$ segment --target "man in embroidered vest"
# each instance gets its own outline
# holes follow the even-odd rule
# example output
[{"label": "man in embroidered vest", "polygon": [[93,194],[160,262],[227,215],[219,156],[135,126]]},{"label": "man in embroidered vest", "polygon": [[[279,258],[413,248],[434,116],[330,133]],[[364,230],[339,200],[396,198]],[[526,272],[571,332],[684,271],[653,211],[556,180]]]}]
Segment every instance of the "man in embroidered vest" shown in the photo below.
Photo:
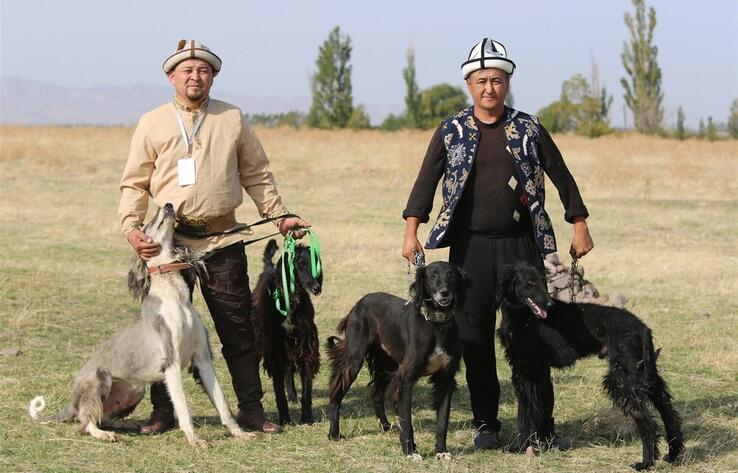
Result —
[{"label": "man in embroidered vest", "polygon": [[[473,441],[477,449],[497,448],[500,424],[497,418],[500,392],[494,348],[496,280],[503,265],[525,260],[543,269],[543,257],[557,250],[553,228],[544,208],[544,170],[556,187],[565,210],[564,219],[575,227],[570,251],[580,257],[585,255],[594,247],[586,223],[588,213],[575,183],[550,135],[533,116],[504,106],[515,65],[500,42],[485,38],[474,46],[461,69],[473,102],[472,106],[443,121],[432,138],[403,215],[406,220],[403,255],[410,260],[415,252],[424,251],[417,237],[418,224],[428,222],[437,183],[441,180],[443,201],[439,215],[424,248],[432,249],[450,246],[449,261],[464,269],[471,281],[463,308],[454,316],[460,333],[476,433]],[[552,413],[554,405],[542,407]]]},{"label": "man in embroidered vest", "polygon": [[[121,197],[119,207],[122,229],[135,252],[146,261],[161,250],[140,229],[148,208],[150,198],[160,207],[169,202],[175,206],[178,222],[174,242],[210,254],[206,261],[208,277],[201,281],[201,290],[214,322],[238,401],[237,420],[244,429],[274,433],[280,428],[266,419],[261,402],[262,392],[250,318],[251,301],[243,239],[253,231],[235,221],[235,210],[242,202],[244,189],[262,216],[271,218],[287,214],[269,168],[269,162],[259,141],[236,106],[210,98],[209,93],[214,78],[221,69],[221,59],[202,44],[192,40],[181,40],[174,53],[165,60],[163,68],[174,88],[174,100],[143,115],[133,135],[128,159],[120,184]],[[153,414],[141,427],[141,433],[158,433],[174,427],[173,406],[163,383],[155,383],[151,390]],[[279,230],[283,233],[296,226],[305,227],[310,225],[298,217],[277,218]]]}]

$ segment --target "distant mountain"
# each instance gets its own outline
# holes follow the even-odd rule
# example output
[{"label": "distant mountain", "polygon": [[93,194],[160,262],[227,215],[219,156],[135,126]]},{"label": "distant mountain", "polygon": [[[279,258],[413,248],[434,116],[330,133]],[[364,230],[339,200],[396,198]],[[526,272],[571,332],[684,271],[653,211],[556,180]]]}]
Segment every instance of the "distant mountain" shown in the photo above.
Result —
[{"label": "distant mountain", "polygon": [[[161,86],[139,85],[112,87],[73,88],[63,87],[15,77],[0,79],[0,124],[59,124],[126,125],[135,124],[143,113],[164,103],[172,94],[171,88]],[[294,110],[305,112],[310,108],[310,98],[302,97],[260,97],[224,92],[219,92],[216,97],[240,107],[244,112],[249,114],[286,112]],[[376,125],[389,113],[398,113],[397,107],[386,104],[366,104],[366,109]]]}]

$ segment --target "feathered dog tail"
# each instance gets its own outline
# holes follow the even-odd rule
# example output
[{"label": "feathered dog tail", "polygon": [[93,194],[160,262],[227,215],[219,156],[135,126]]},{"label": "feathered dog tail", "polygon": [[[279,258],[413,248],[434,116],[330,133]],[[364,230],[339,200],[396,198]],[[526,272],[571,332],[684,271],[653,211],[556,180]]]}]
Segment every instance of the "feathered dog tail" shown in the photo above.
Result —
[{"label": "feathered dog tail", "polygon": [[63,422],[72,419],[77,412],[71,404],[68,405],[57,414],[52,416],[43,416],[41,415],[47,405],[43,396],[37,396],[31,400],[28,407],[28,412],[33,419],[40,422],[53,422],[51,421]]},{"label": "feathered dog tail", "polygon": [[273,270],[275,267],[273,262],[273,258],[279,248],[275,239],[270,239],[267,244],[264,251],[263,258],[263,265],[265,270]]},{"label": "feathered dog tail", "polygon": [[331,400],[338,391],[343,389],[348,382],[348,371],[345,367],[345,341],[337,336],[332,336],[327,338],[325,345],[330,362],[331,369],[330,386],[330,394]]}]

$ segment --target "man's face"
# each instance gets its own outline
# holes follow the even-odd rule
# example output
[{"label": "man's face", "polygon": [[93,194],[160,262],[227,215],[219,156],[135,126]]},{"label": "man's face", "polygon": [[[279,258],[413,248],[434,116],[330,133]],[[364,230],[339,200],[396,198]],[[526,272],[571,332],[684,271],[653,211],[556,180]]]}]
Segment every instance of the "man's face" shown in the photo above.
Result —
[{"label": "man's face", "polygon": [[477,70],[469,76],[467,80],[468,89],[474,103],[474,107],[485,111],[489,113],[500,113],[504,108],[504,102],[509,89],[509,76],[504,70],[493,68]]},{"label": "man's face", "polygon": [[206,61],[199,59],[189,59],[179,63],[168,75],[170,81],[179,97],[185,97],[191,101],[196,103],[208,97],[213,81],[213,73],[212,66]]}]

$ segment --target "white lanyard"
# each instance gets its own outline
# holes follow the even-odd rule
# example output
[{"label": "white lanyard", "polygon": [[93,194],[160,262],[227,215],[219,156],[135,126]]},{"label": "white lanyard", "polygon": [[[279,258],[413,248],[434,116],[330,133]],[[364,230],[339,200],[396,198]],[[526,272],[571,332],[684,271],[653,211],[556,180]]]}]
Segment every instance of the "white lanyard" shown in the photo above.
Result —
[{"label": "white lanyard", "polygon": [[173,103],[174,108],[176,113],[181,134],[187,148],[187,155],[190,156],[192,155],[191,147],[196,135],[203,120],[209,108],[210,101],[209,98],[207,103],[197,119],[194,124],[192,132],[191,137],[188,137],[185,129],[183,120],[177,106]]}]

